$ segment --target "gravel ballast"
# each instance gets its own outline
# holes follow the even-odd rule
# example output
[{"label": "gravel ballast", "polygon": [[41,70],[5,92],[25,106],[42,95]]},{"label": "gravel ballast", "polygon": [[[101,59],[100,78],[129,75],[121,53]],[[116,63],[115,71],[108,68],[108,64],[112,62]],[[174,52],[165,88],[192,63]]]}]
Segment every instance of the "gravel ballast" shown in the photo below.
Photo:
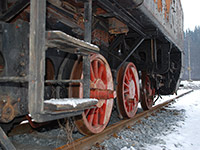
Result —
[{"label": "gravel ballast", "polygon": [[174,109],[170,106],[164,108],[158,112],[153,114],[147,118],[145,118],[139,121],[134,125],[131,127],[129,127],[122,131],[113,135],[109,139],[105,141],[97,147],[93,146],[92,150],[100,149],[111,150],[141,150],[145,150],[146,148],[145,147],[149,144],[165,144],[163,140],[156,137],[162,135],[164,136],[169,133],[174,131],[177,126],[181,126],[184,122],[185,114],[185,110],[178,110]]}]

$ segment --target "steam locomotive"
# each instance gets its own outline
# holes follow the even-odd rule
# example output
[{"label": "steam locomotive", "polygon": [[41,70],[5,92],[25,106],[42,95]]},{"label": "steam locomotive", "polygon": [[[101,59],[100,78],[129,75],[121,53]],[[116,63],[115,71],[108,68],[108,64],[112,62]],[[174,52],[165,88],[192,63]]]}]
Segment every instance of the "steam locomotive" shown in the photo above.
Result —
[{"label": "steam locomotive", "polygon": [[109,121],[113,107],[115,105],[119,113],[124,118],[132,118],[136,114],[139,101],[144,110],[151,109],[155,102],[157,96],[172,94],[177,91],[182,73],[183,65],[183,13],[180,0],[65,0],[0,0],[0,125],[6,132],[11,129],[13,125],[21,122],[25,118],[29,120],[30,124],[46,122],[63,118],[74,117],[75,123],[80,132],[87,135],[98,133],[104,130]]}]

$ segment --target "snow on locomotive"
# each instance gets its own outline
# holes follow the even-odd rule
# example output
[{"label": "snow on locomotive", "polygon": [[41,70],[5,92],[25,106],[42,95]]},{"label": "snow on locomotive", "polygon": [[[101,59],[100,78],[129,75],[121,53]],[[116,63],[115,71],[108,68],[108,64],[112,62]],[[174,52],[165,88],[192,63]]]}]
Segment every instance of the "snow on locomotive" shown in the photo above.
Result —
[{"label": "snow on locomotive", "polygon": [[182,73],[183,37],[183,14],[180,0],[64,0],[1,0],[0,5],[0,113],[0,125],[6,132],[10,129],[14,123],[20,123],[26,115],[32,125],[32,118],[36,122],[44,122],[74,116],[77,128],[84,134],[92,134],[101,132],[106,126],[109,121],[115,100],[118,111],[125,118],[131,118],[135,116],[139,100],[144,110],[150,109],[154,103],[156,95],[166,95],[175,93],[179,84],[179,80]]}]

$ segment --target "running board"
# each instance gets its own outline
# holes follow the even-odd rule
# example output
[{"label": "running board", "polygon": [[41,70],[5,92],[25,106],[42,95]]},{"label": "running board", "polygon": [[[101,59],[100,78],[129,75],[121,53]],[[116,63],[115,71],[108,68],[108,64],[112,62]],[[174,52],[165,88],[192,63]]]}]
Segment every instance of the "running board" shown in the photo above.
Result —
[{"label": "running board", "polygon": [[96,99],[86,98],[80,99],[82,98],[77,99],[79,98],[74,99],[76,98],[66,98],[62,99],[55,99],[45,100],[44,103],[44,109],[45,113],[54,114],[60,113],[63,112],[70,112],[83,110],[94,107],[98,102],[98,100]]},{"label": "running board", "polygon": [[61,31],[46,31],[46,46],[50,48],[55,48],[60,50],[66,52],[77,54],[87,54],[98,53],[99,51],[99,50],[98,46],[95,45],[84,41],[71,36]]}]

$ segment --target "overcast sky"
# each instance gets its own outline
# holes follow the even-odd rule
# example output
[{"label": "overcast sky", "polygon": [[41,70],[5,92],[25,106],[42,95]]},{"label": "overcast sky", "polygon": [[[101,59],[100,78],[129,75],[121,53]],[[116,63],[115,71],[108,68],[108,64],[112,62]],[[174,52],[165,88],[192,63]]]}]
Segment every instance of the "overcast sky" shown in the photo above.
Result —
[{"label": "overcast sky", "polygon": [[189,28],[190,30],[194,30],[195,26],[200,26],[200,0],[181,0],[184,13],[184,30],[185,30]]}]

